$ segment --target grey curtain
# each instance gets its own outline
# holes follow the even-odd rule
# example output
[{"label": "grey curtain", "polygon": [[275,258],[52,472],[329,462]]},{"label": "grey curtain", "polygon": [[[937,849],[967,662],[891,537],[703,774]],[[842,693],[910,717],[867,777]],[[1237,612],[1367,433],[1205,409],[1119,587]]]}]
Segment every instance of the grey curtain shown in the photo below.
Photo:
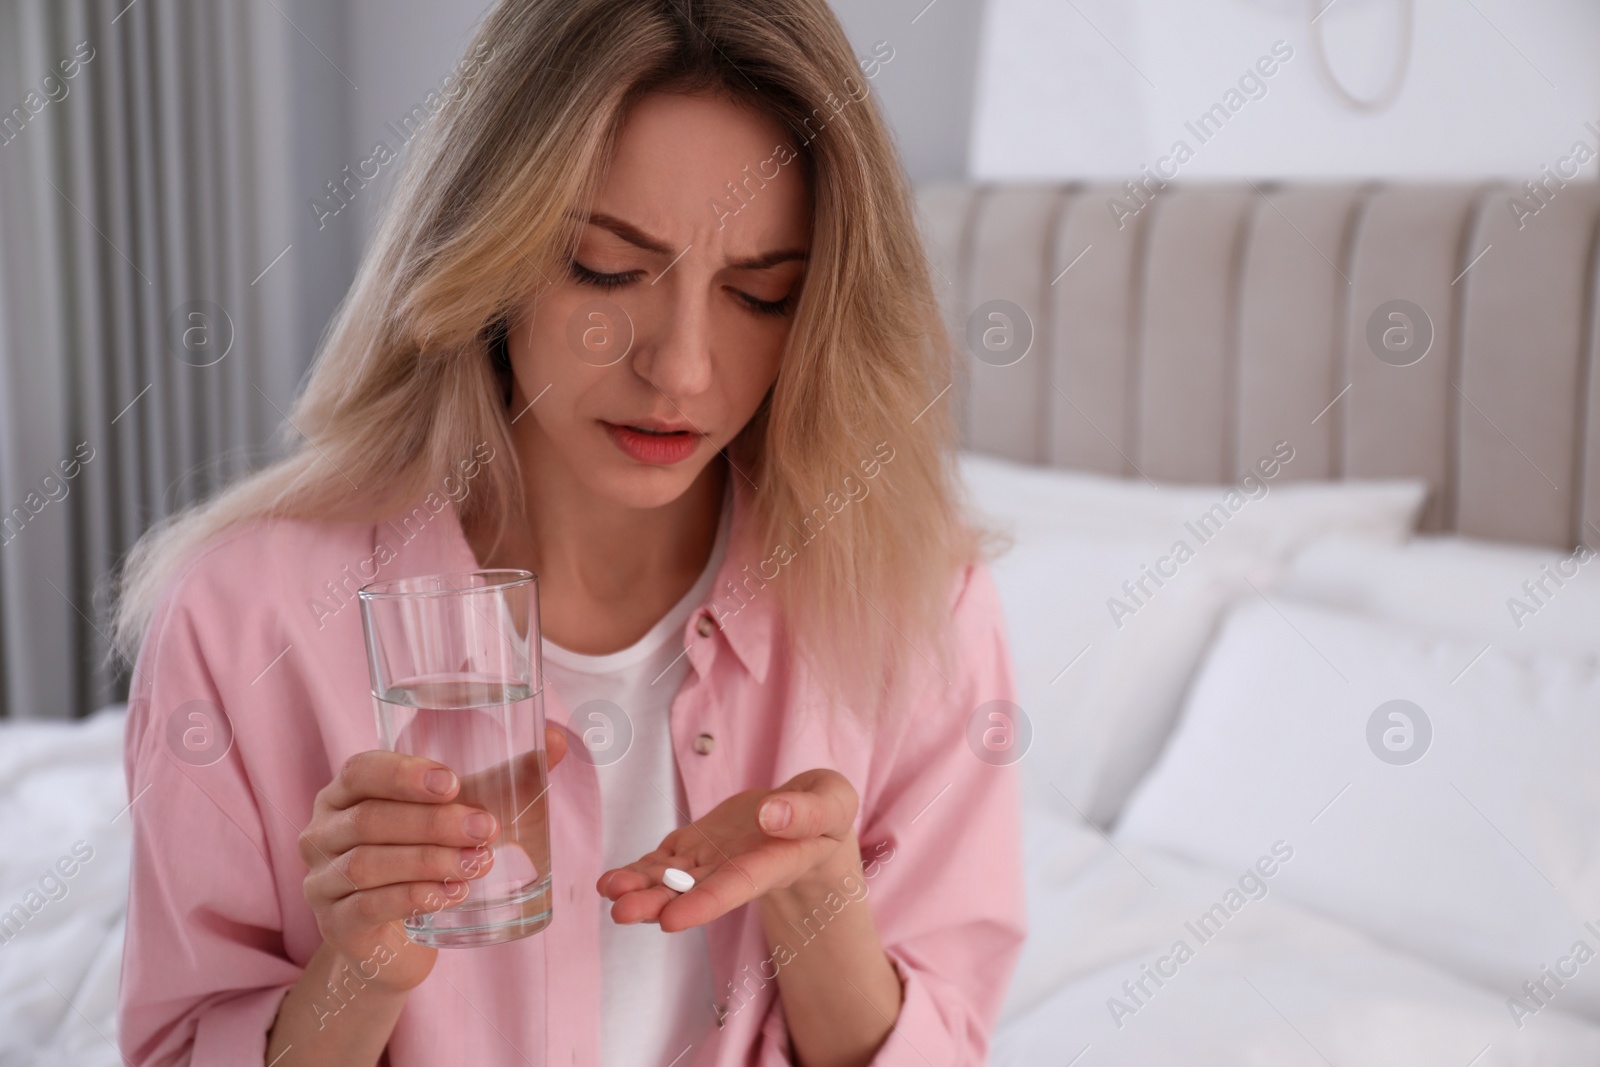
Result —
[{"label": "grey curtain", "polygon": [[293,4],[257,0],[0,0],[0,715],[21,718],[75,717],[124,697],[129,669],[125,658],[107,651],[104,580],[149,523],[188,505],[263,458],[330,308],[325,243],[314,271],[292,248],[305,230],[310,185],[299,119],[319,114],[300,94],[321,86],[295,76],[307,62]]}]

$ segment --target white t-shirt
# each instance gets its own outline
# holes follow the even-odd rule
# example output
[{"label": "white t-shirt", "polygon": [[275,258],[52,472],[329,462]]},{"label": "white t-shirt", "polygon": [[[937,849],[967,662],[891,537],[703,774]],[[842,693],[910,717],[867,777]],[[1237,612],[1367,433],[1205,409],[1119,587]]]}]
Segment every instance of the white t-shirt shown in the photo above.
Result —
[{"label": "white t-shirt", "polygon": [[[730,484],[710,559],[697,582],[646,635],[628,648],[601,656],[580,655],[543,640],[544,683],[554,687],[572,713],[570,727],[583,739],[597,770],[601,797],[603,869],[625,866],[656,848],[668,833],[686,823],[687,804],[671,745],[669,709],[689,668],[681,635],[688,617],[707,594],[725,550],[731,516]],[[601,917],[602,1057],[603,1067],[667,1067],[715,1021],[713,981],[703,928],[664,934],[655,923],[619,925],[611,920],[607,903]]]}]

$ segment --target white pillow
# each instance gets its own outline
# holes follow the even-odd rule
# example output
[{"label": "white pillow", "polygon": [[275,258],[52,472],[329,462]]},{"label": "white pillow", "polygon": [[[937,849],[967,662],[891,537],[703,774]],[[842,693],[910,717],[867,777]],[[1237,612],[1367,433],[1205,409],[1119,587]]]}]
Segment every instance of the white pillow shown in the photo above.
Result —
[{"label": "white pillow", "polygon": [[1514,650],[1558,649],[1579,652],[1600,648],[1600,556],[1586,546],[1570,551],[1483,542],[1455,537],[1427,537],[1401,545],[1333,539],[1313,543],[1293,560],[1279,587],[1284,594],[1464,637]]},{"label": "white pillow", "polygon": [[[1545,981],[1544,967],[1572,971],[1537,1002],[1523,999],[1523,1022],[1543,1003],[1600,1018],[1600,830],[1600,657],[1549,652],[1516,654],[1479,645],[1276,596],[1271,603],[1245,603],[1230,616],[1187,701],[1181,721],[1157,767],[1132,798],[1115,835],[1118,841],[1164,848],[1225,870],[1250,864],[1272,841],[1285,840],[1296,850],[1274,881],[1286,897],[1479,981],[1508,997],[1528,997],[1523,983]],[[1413,702],[1408,749],[1405,720],[1390,718],[1395,699]]]},{"label": "white pillow", "polygon": [[1264,455],[1237,484],[1161,484],[1083,472],[1027,465],[970,452],[961,453],[960,468],[974,503],[982,511],[1013,527],[1021,540],[1059,535],[1115,541],[1150,539],[1169,549],[1176,539],[1186,539],[1199,556],[1221,550],[1269,554],[1279,559],[1302,548],[1311,538],[1335,534],[1397,542],[1411,532],[1426,495],[1426,483],[1416,479],[1329,482],[1284,482],[1284,472],[1293,467],[1293,449],[1286,449],[1287,461]]},{"label": "white pillow", "polygon": [[[1224,609],[1237,598],[1272,588],[1287,558],[1317,537],[1334,534],[1399,541],[1412,526],[1426,491],[1421,481],[1278,484],[1264,478],[1230,496],[1230,486],[1158,487],[1090,474],[1025,466],[968,453],[962,456],[962,472],[975,508],[1014,534],[1015,546],[991,566],[1004,609],[1022,707],[1033,727],[1032,744],[1022,763],[1024,798],[1110,826],[1132,789],[1153,764],[1177,714],[1184,691]],[[1232,501],[1238,510],[1215,513],[1204,529],[1196,526],[1209,509]],[[1179,564],[1172,549],[1182,539],[1193,555]],[[1171,577],[1149,576],[1158,565]]]},{"label": "white pillow", "polygon": [[1159,591],[1138,614],[1117,627],[1104,603],[1122,584],[1168,548],[1159,542],[1059,538],[1024,540],[990,566],[1004,610],[1018,689],[1018,699],[1032,726],[1031,744],[1020,763],[1025,799],[1104,826],[1111,824],[1132,786],[1154,761],[1176,714],[1189,679],[1233,590],[1215,566],[1197,567]]}]

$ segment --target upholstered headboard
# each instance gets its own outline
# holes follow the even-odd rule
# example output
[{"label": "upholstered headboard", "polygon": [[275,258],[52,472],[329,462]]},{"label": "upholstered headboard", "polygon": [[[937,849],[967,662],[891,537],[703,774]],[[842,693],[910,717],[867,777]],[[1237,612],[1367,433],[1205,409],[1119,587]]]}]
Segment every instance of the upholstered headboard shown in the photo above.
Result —
[{"label": "upholstered headboard", "polygon": [[959,396],[967,448],[1024,461],[1174,482],[1233,481],[1282,439],[1296,448],[1284,476],[1300,479],[1423,476],[1433,488],[1422,526],[1484,538],[1567,546],[1600,543],[1600,370],[1597,366],[1597,231],[1600,185],[1548,180],[1534,193],[1495,185],[1315,185],[1251,183],[1154,187],[936,185],[919,190],[922,225],[953,334],[973,352],[970,387]]}]

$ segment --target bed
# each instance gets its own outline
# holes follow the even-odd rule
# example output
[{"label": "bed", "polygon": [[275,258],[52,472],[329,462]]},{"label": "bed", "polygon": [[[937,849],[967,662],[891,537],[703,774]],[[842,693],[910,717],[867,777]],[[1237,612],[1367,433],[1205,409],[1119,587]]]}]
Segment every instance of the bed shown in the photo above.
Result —
[{"label": "bed", "polygon": [[[1600,1054],[1600,563],[1600,377],[1595,371],[1597,189],[1572,185],[1520,230],[1497,186],[1282,186],[1242,184],[1167,189],[1131,215],[1107,207],[1121,188],[944,185],[920,191],[923,226],[953,335],[970,343],[972,375],[932,399],[960,406],[969,504],[1011,538],[993,569],[1013,650],[1023,728],[1012,755],[1022,770],[1030,932],[993,1044],[995,1065],[1213,1064],[1582,1065]],[[120,706],[78,723],[0,725],[0,1002],[0,1064],[116,1064],[114,1016],[128,852]]]},{"label": "bed", "polygon": [[942,185],[921,190],[922,223],[952,334],[968,344],[971,374],[952,388],[969,451],[962,463],[976,506],[1015,534],[1015,546],[995,564],[1029,728],[1023,754],[1030,935],[994,1043],[995,1064],[1595,1064],[1600,1053],[1600,845],[1591,829],[1600,813],[1600,565],[1600,382],[1596,354],[1598,186],[1570,184],[1529,222],[1510,207],[1522,190],[1490,184],[1285,184],[1241,182],[1200,185]]}]

